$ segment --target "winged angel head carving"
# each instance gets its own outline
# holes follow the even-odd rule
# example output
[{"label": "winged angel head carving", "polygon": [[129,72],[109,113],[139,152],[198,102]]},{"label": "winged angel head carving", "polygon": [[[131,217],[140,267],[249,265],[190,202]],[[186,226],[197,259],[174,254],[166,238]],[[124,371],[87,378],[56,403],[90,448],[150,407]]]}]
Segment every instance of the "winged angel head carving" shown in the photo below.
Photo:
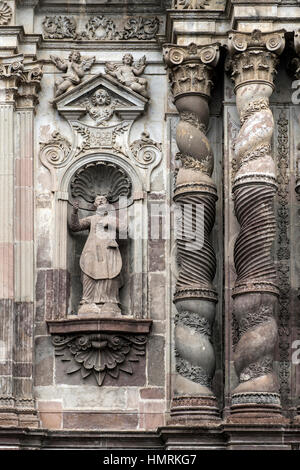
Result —
[{"label": "winged angel head carving", "polygon": [[49,56],[58,69],[65,72],[62,76],[57,79],[55,83],[55,96],[57,97],[61,95],[80,83],[86,72],[91,68],[95,61],[95,56],[88,58],[81,58],[81,55],[79,51],[72,51],[69,55],[68,59],[62,59],[57,56]]}]

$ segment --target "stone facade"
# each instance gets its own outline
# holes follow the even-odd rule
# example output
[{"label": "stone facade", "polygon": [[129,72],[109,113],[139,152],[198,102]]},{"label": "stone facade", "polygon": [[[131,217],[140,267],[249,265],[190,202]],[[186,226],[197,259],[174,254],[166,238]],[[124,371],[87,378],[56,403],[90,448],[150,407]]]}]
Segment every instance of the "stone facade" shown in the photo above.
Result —
[{"label": "stone facade", "polygon": [[0,0],[0,181],[2,222],[0,229],[0,445],[9,448],[46,448],[253,449],[297,449],[300,445],[299,289],[300,285],[299,213],[300,171],[299,160],[300,0],[277,1],[213,0],[125,0],[103,1]]}]

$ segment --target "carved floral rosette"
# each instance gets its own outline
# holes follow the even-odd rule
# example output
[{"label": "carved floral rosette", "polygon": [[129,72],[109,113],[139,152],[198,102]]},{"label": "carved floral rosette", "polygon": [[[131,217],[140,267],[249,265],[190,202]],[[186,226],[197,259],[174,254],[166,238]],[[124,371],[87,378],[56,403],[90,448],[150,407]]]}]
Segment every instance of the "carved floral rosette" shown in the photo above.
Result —
[{"label": "carved floral rosette", "polygon": [[[187,397],[193,397],[194,419],[215,419],[218,415],[215,398],[211,390],[211,384],[215,368],[215,356],[211,338],[211,332],[214,320],[217,295],[212,283],[216,268],[215,253],[210,241],[210,234],[215,220],[215,203],[217,199],[216,187],[211,178],[214,165],[213,155],[210,144],[206,136],[209,116],[208,102],[212,86],[213,68],[217,63],[219,54],[218,45],[200,46],[193,44],[186,46],[175,46],[167,44],[164,48],[164,56],[168,69],[171,89],[180,118],[176,131],[176,140],[179,151],[177,155],[182,165],[177,174],[174,199],[181,214],[179,218],[185,227],[184,233],[177,232],[177,253],[179,261],[179,271],[174,298],[177,310],[174,329],[175,339],[176,379],[174,386],[174,400],[172,406],[173,419],[181,421],[184,417],[186,409],[191,408],[191,400]],[[201,220],[200,207],[204,215]]]},{"label": "carved floral rosette", "polygon": [[258,404],[268,412],[278,413],[279,409],[278,380],[273,368],[274,351],[278,335],[277,323],[274,317],[278,300],[277,272],[271,254],[271,249],[276,233],[276,225],[273,204],[274,196],[277,189],[275,166],[271,148],[271,143],[274,127],[273,116],[268,102],[274,88],[273,80],[278,60],[277,56],[284,50],[284,32],[265,33],[255,30],[251,34],[231,32],[229,36],[229,49],[231,54],[227,60],[227,67],[235,84],[236,102],[242,125],[235,141],[235,151],[236,171],[233,187],[235,214],[240,225],[240,230],[234,246],[234,262],[237,275],[233,292],[234,302],[234,315],[239,325],[239,339],[234,352],[235,369],[239,379],[239,385],[233,390],[232,403],[232,413],[248,412],[250,405],[255,408]]}]

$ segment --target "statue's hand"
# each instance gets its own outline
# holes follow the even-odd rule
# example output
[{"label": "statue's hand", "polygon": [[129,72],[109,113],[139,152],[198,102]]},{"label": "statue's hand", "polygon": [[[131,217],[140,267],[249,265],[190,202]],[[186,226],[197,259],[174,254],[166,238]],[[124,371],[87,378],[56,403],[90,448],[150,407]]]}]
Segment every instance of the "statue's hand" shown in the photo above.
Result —
[{"label": "statue's hand", "polygon": [[74,201],[73,204],[73,213],[75,213],[75,215],[78,211],[79,207],[79,201]]}]

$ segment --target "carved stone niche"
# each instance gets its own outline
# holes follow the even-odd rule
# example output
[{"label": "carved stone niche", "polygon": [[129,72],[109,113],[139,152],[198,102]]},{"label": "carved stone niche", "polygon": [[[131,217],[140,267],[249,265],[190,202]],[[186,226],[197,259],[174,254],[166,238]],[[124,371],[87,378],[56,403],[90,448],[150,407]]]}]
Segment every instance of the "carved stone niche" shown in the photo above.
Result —
[{"label": "carved stone niche", "polygon": [[[55,98],[53,104],[61,115],[68,121],[72,131],[72,140],[60,134],[58,128],[47,142],[41,142],[40,160],[52,175],[52,190],[55,196],[55,252],[53,262],[58,278],[63,275],[70,283],[69,293],[58,293],[60,307],[51,313],[47,321],[57,355],[64,361],[71,361],[66,374],[80,371],[83,378],[88,377],[92,371],[99,386],[106,381],[105,377],[118,378],[120,370],[132,374],[138,356],[145,353],[146,336],[149,332],[152,322],[147,317],[147,299],[144,260],[148,240],[141,235],[147,225],[147,192],[150,188],[150,175],[161,159],[161,147],[146,133],[139,139],[130,139],[130,130],[135,120],[144,113],[149,100],[119,83],[114,78],[99,74]],[[84,307],[83,283],[82,254],[88,238],[87,226],[76,232],[76,224],[95,215],[94,202],[98,195],[105,196],[113,207],[118,218],[122,209],[128,209],[129,228],[135,235],[122,239],[116,238],[109,247],[119,251],[122,262],[122,270],[117,272],[120,279],[119,300],[106,302],[113,304],[113,308],[101,301],[90,302]],[[78,219],[74,218],[74,204],[78,206]],[[103,254],[96,251],[99,263]],[[140,229],[139,235],[134,231]],[[92,221],[89,226],[92,231]]]}]

